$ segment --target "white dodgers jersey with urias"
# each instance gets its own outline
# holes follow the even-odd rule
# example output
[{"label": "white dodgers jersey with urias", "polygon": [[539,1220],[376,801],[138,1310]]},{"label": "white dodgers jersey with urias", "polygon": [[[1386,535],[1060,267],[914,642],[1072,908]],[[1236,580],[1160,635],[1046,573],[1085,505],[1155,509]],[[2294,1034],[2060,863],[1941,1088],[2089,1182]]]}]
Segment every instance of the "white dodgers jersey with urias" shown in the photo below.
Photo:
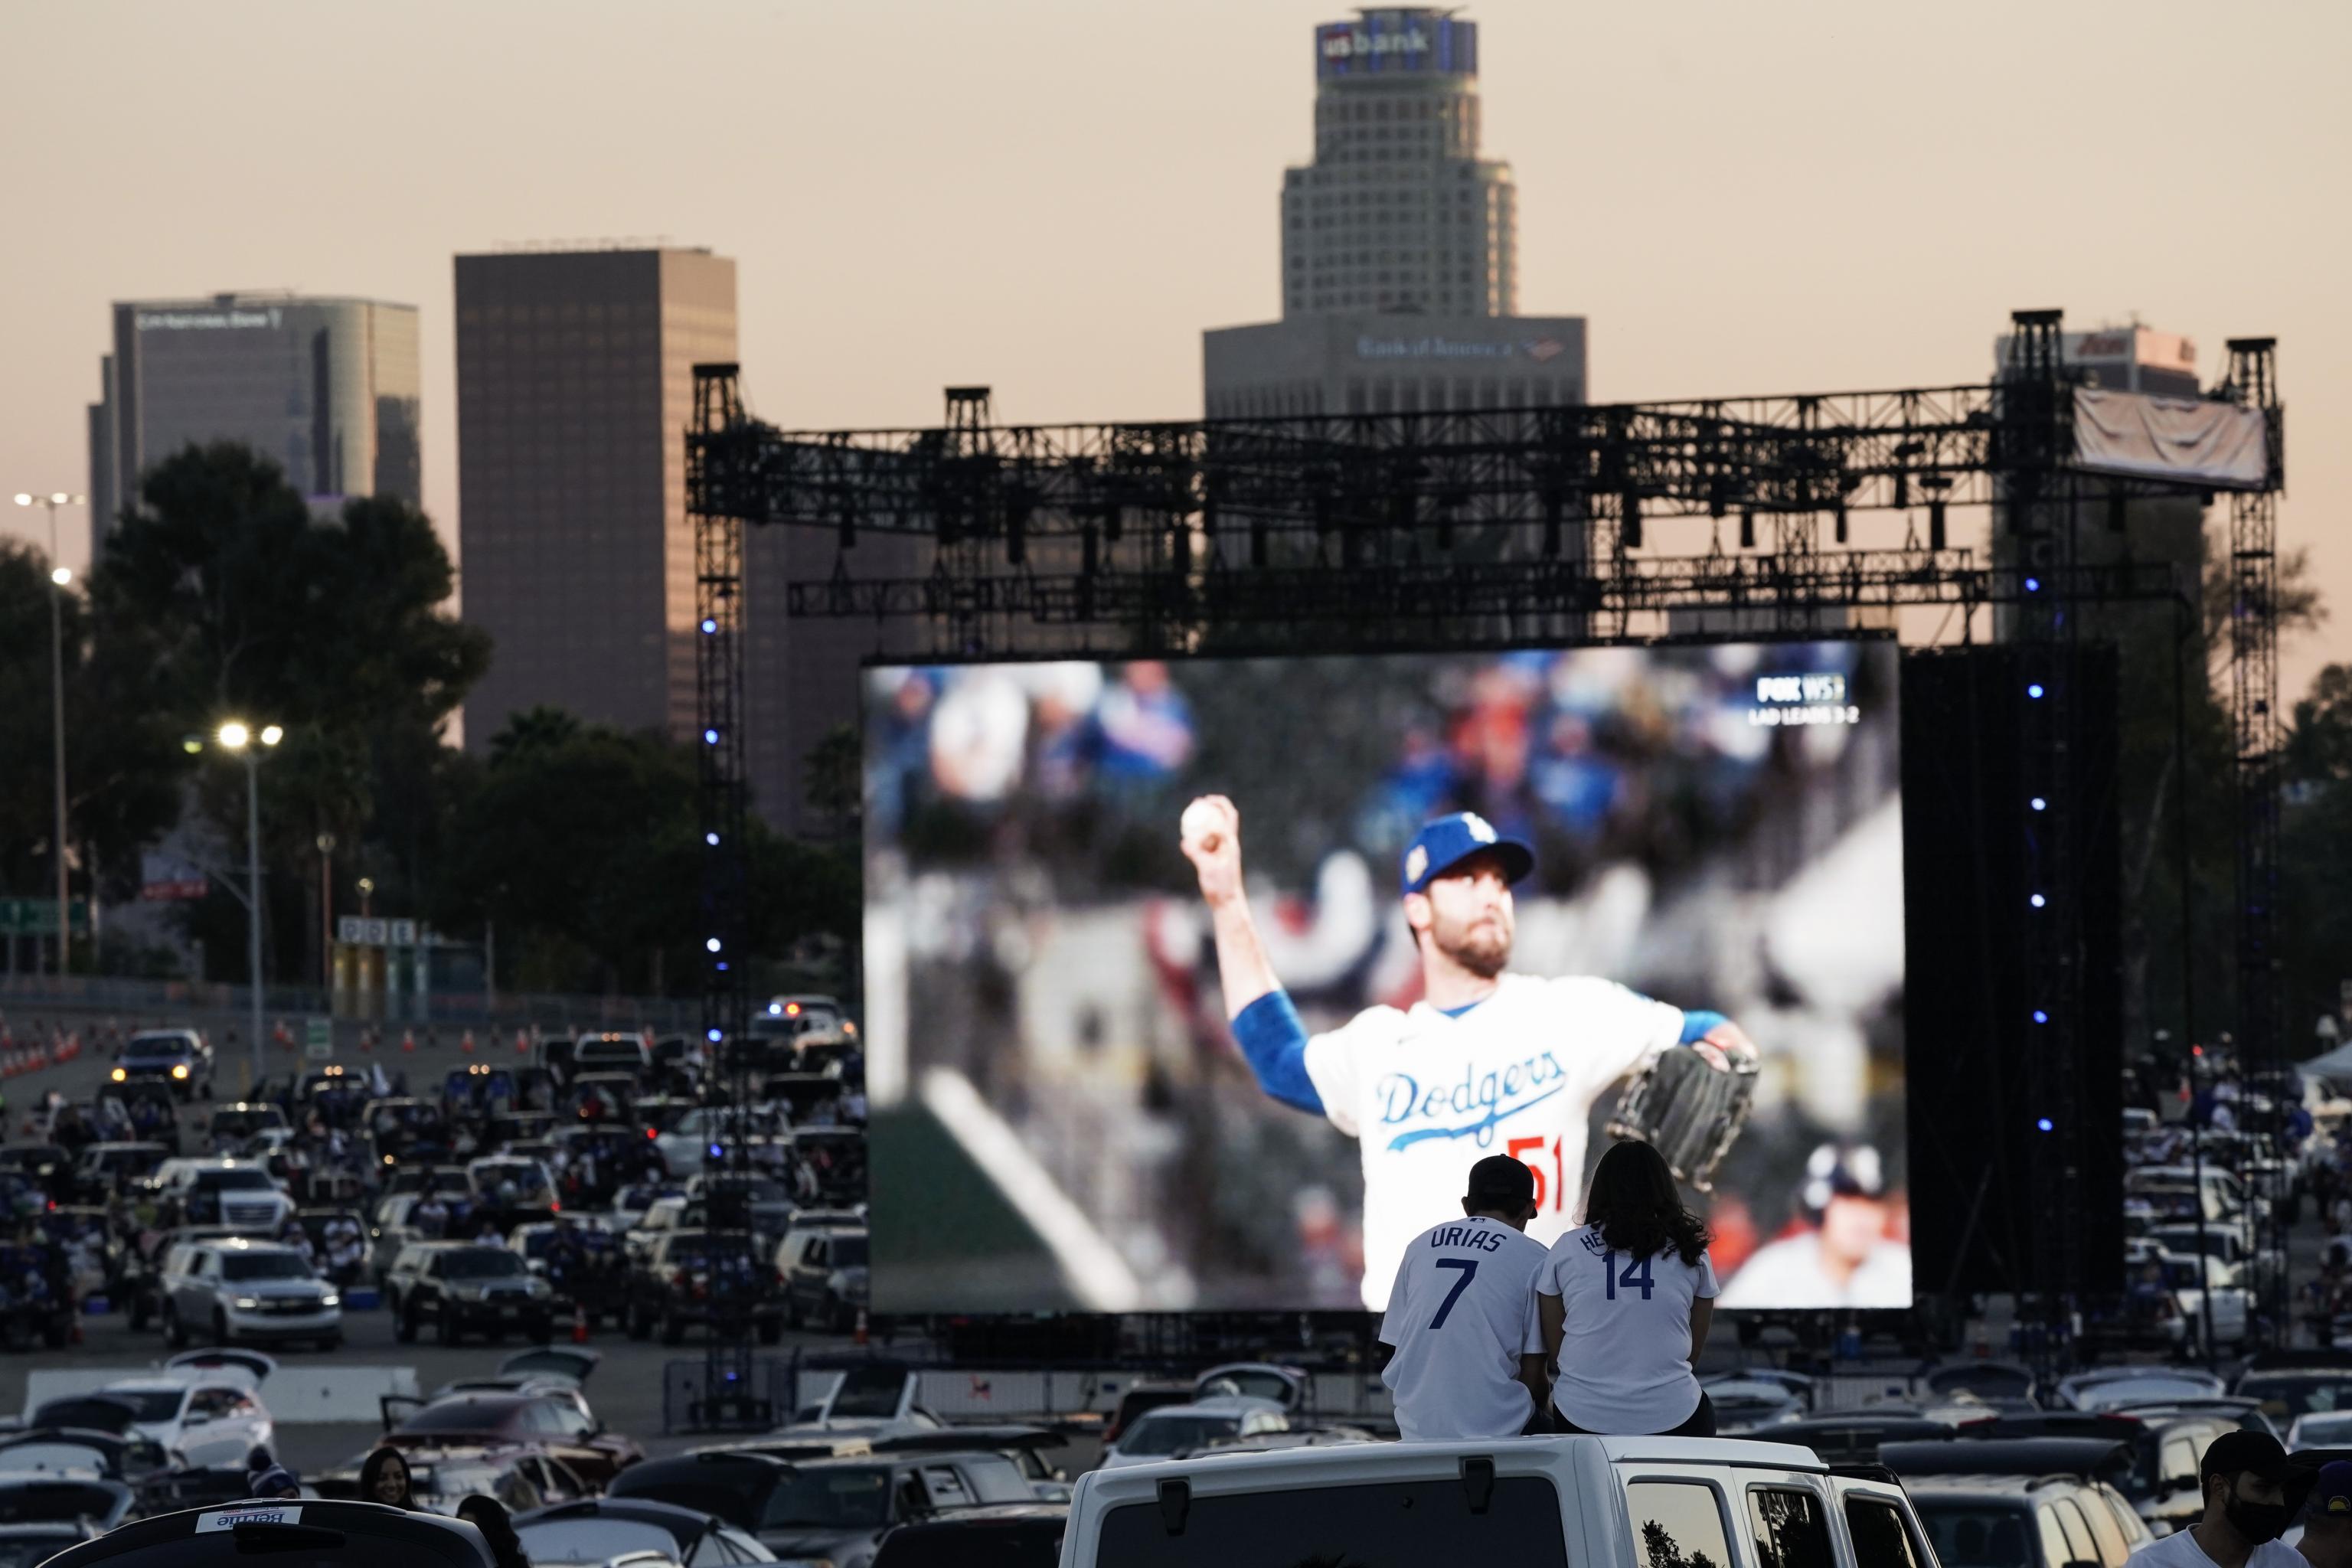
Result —
[{"label": "white dodgers jersey with urias", "polygon": [[1420,1002],[1405,1012],[1383,1005],[1367,1009],[1340,1028],[1311,1037],[1305,1050],[1306,1068],[1332,1124],[1359,1140],[1365,1187],[1363,1300],[1370,1310],[1381,1311],[1406,1244],[1435,1224],[1458,1216],[1471,1164],[1494,1152],[1518,1157],[1535,1172],[1538,1214],[1525,1234],[1547,1246],[1572,1226],[1592,1104],[1604,1089],[1679,1040],[1684,1013],[1607,980],[1591,977],[1543,978],[1506,973],[1492,996],[1455,1018]]}]

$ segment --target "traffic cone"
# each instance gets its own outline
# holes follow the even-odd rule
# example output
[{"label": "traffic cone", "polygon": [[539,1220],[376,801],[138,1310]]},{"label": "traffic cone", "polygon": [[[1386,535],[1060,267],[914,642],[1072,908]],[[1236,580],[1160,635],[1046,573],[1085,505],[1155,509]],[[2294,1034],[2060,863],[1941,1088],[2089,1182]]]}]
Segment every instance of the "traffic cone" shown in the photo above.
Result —
[{"label": "traffic cone", "polygon": [[374,1035],[373,1030],[362,1029],[358,1047],[362,1054],[372,1054],[374,1043]]},{"label": "traffic cone", "polygon": [[477,1047],[473,1031],[469,1027],[463,1032],[460,1047],[463,1054],[471,1055],[475,1054]]},{"label": "traffic cone", "polygon": [[572,1328],[572,1342],[577,1345],[589,1343],[589,1331],[584,1307],[576,1302]]},{"label": "traffic cone", "polygon": [[518,1055],[528,1055],[530,1048],[527,1030],[519,1028],[516,1033],[514,1048]]},{"label": "traffic cone", "polygon": [[861,1308],[856,1316],[854,1338],[854,1343],[859,1346],[866,1346],[868,1342],[868,1321],[866,1310]]},{"label": "traffic cone", "polygon": [[404,1052],[412,1053],[417,1048],[413,1030],[404,1030],[401,1048]]}]

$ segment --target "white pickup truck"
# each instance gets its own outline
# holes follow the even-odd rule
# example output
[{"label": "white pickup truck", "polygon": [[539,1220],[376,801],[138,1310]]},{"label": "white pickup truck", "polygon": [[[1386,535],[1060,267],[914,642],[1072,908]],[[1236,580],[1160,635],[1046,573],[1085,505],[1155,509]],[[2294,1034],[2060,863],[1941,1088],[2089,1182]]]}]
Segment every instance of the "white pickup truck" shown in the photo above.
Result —
[{"label": "white pickup truck", "polygon": [[1205,1458],[1089,1472],[1076,1483],[1059,1568],[1289,1568],[1305,1563],[1380,1568],[1496,1564],[1500,1568],[1937,1568],[1927,1540],[1900,1485],[1834,1473],[1808,1448],[1738,1439],[1574,1436],[1442,1443],[1364,1443]]}]

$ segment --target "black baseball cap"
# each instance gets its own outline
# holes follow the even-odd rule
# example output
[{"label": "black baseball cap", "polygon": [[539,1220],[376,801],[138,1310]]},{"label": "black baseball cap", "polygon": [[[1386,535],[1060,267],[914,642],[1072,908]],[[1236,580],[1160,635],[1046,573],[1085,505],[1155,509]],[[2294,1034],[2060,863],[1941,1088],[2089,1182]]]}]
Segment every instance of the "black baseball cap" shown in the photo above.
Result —
[{"label": "black baseball cap", "polygon": [[1482,1158],[1471,1167],[1466,1197],[1474,1207],[1484,1209],[1521,1207],[1534,1201],[1534,1174],[1528,1165],[1515,1157],[1498,1154]]},{"label": "black baseball cap", "polygon": [[2217,1475],[2231,1478],[2242,1473],[2251,1473],[2263,1479],[2281,1483],[2312,1478],[2313,1470],[2292,1460],[2276,1437],[2265,1433],[2240,1430],[2224,1433],[2209,1445],[2200,1462],[2200,1479]]}]

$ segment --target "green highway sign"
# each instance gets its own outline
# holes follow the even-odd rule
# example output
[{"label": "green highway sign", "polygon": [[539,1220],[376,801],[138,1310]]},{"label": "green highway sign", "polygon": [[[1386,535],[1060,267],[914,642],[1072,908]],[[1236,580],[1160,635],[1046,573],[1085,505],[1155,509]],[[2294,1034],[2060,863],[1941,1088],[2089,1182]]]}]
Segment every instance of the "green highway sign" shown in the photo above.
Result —
[{"label": "green highway sign", "polygon": [[[46,936],[57,933],[57,906],[55,899],[0,899],[0,935]],[[87,934],[90,927],[88,899],[74,899],[69,905],[71,925],[75,933]]]}]

